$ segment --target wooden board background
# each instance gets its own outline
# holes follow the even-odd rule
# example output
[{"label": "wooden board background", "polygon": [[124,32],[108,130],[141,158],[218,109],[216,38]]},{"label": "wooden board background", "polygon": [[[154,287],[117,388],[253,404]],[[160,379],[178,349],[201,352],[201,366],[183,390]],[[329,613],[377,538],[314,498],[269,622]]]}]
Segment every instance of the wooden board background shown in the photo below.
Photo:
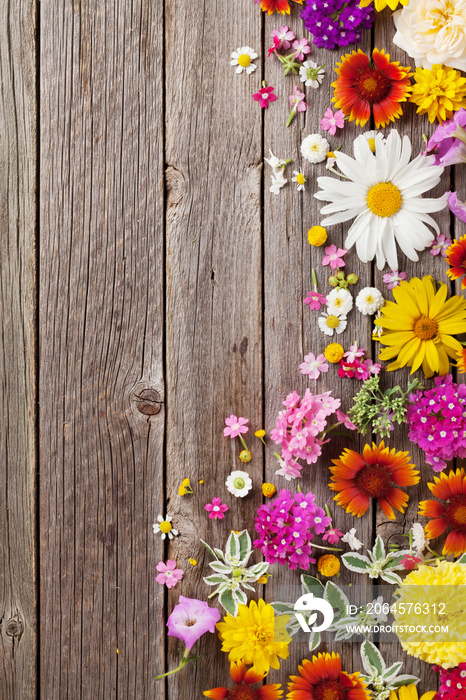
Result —
[{"label": "wooden board background", "polygon": [[[202,661],[167,681],[155,681],[156,675],[177,665],[178,641],[166,638],[164,621],[181,594],[203,598],[211,591],[203,583],[208,560],[198,538],[222,546],[230,529],[251,528],[263,479],[285,486],[275,474],[275,459],[249,434],[254,491],[243,501],[226,494],[224,482],[231,469],[239,467],[237,442],[222,438],[223,420],[231,412],[249,417],[252,428],[271,428],[285,394],[311,385],[297,370],[305,352],[324,350],[326,339],[317,329],[316,314],[303,305],[314,267],[323,293],[328,272],[320,266],[322,252],[307,245],[306,230],[320,221],[315,179],[326,168],[306,164],[307,190],[300,194],[290,182],[277,198],[269,192],[270,168],[262,161],[269,151],[293,160],[286,177],[303,164],[299,149],[303,136],[315,132],[332,95],[333,68],[341,53],[313,49],[310,58],[325,64],[326,78],[319,90],[306,89],[310,109],[285,128],[295,76],[284,77],[277,59],[266,57],[272,29],[286,22],[301,37],[305,34],[297,5],[289,18],[264,16],[252,0],[220,1],[200,5],[184,0],[111,0],[71,2],[22,0],[15,6],[1,1],[0,186],[0,321],[1,325],[0,496],[0,697],[5,700],[118,699],[191,700],[228,679],[228,663],[214,635],[206,635],[196,647]],[[375,508],[357,523],[359,537],[368,545],[378,531],[388,537],[408,530],[432,473],[426,468],[405,515],[390,525]],[[348,441],[335,439],[315,468],[305,470],[302,484],[330,506],[337,526],[347,530],[355,523],[330,501],[328,463]],[[390,11],[382,12],[360,48],[382,47],[407,66],[410,60],[390,43],[394,33]],[[171,557],[186,571],[184,581],[168,593],[154,581],[156,562]],[[341,341],[347,346],[356,340],[375,354],[370,321],[354,311]],[[257,72],[238,76],[229,64],[232,49],[248,44],[259,52]],[[408,105],[399,127],[419,150],[430,125]],[[343,397],[345,410],[358,384],[338,377],[334,367],[316,386]],[[270,602],[288,585],[298,586],[299,574],[274,569],[261,593]],[[445,262],[425,252],[418,264],[400,263],[407,273],[444,278]],[[289,658],[269,680],[284,683],[307,652],[306,643],[292,642]],[[170,514],[180,535],[168,545],[151,531],[158,513]],[[360,275],[360,286],[382,282],[373,265],[362,265],[352,251],[346,269]],[[264,112],[251,99],[263,80],[275,87],[279,100]],[[203,505],[218,494],[231,506],[225,522],[211,522]],[[406,670],[421,676],[421,690],[434,687],[436,676],[415,659],[406,659]],[[460,168],[445,175],[438,194],[453,185],[466,197],[466,170]],[[348,152],[360,129],[349,123],[330,143]],[[437,216],[443,231],[459,237],[466,228],[444,212]],[[338,647],[348,666],[360,669],[358,644]],[[188,475],[196,495],[181,499],[177,487]],[[346,228],[330,228],[330,241],[342,246]],[[390,441],[399,448],[407,448],[406,430],[398,430]],[[401,658],[397,645],[381,645],[388,660]],[[384,376],[385,385],[408,380],[405,371]],[[418,450],[411,449],[416,464],[424,465]],[[340,581],[362,583],[345,572]]]}]

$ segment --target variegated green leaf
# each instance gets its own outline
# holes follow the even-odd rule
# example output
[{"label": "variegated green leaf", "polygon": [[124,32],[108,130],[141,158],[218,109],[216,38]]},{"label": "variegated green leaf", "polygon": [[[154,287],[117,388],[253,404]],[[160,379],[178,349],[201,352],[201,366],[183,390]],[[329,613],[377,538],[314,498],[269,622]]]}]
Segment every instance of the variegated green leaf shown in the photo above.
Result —
[{"label": "variegated green leaf", "polygon": [[316,578],[306,574],[301,574],[301,581],[303,592],[303,594],[309,593],[313,593],[314,597],[323,598],[324,590],[324,586],[320,580]]},{"label": "variegated green leaf", "polygon": [[406,674],[398,676],[395,680],[390,683],[391,687],[398,688],[402,686],[411,684],[412,683],[417,684],[420,679],[416,677]]},{"label": "variegated green leaf", "polygon": [[223,573],[227,574],[231,573],[231,567],[218,561],[214,561],[209,563],[210,568],[217,573]]},{"label": "variegated green leaf", "polygon": [[238,536],[234,531],[231,531],[226,543],[225,550],[226,555],[239,560],[240,550],[240,544]]},{"label": "variegated green leaf", "polygon": [[225,582],[229,583],[229,580],[227,576],[219,574],[214,574],[203,578],[203,581],[208,585],[216,585],[221,584]]},{"label": "variegated green leaf", "polygon": [[247,530],[243,530],[243,531],[239,533],[238,538],[240,547],[239,558],[243,566],[247,563],[252,550],[252,546],[251,539]]},{"label": "variegated green leaf", "polygon": [[247,578],[251,578],[257,580],[261,576],[268,570],[269,566],[268,562],[261,562],[250,567],[249,568],[247,574]]},{"label": "variegated green leaf", "polygon": [[371,669],[375,669],[380,676],[385,672],[385,663],[380,652],[374,644],[368,640],[365,640],[361,646],[361,656],[364,668],[370,675]]},{"label": "variegated green leaf", "polygon": [[311,631],[309,638],[309,651],[313,651],[319,647],[321,642],[321,636],[319,632],[315,632]]},{"label": "variegated green leaf", "polygon": [[238,604],[233,597],[231,590],[227,589],[220,594],[218,599],[220,603],[228,613],[234,617],[236,617],[238,610]]},{"label": "variegated green leaf", "polygon": [[375,559],[376,560],[380,561],[386,557],[386,553],[384,543],[382,537],[378,535],[375,542],[373,549],[373,555]]},{"label": "variegated green leaf", "polygon": [[334,610],[338,612],[338,617],[341,617],[347,614],[347,609],[349,605],[348,599],[342,590],[335,584],[331,581],[328,581],[324,590],[324,599],[328,601]]},{"label": "variegated green leaf", "polygon": [[383,675],[384,682],[389,686],[393,680],[401,669],[403,665],[403,662],[397,662],[388,668],[387,668]]},{"label": "variegated green leaf", "polygon": [[217,559],[217,555],[215,553],[214,549],[211,548],[206,542],[201,539],[200,541],[207,550],[211,555],[214,559]]},{"label": "variegated green leaf", "polygon": [[466,564],[466,554],[465,552],[457,561],[457,563],[464,564]]},{"label": "variegated green leaf", "polygon": [[245,593],[240,589],[236,589],[233,593],[233,597],[238,603],[239,604],[246,605],[247,603],[247,597]]},{"label": "variegated green leaf", "polygon": [[380,574],[381,578],[388,583],[395,584],[401,584],[402,580],[399,575],[398,575],[392,571],[385,572],[385,571]]},{"label": "variegated green leaf", "polygon": [[366,556],[353,552],[344,554],[341,558],[346,568],[352,571],[359,573],[363,573],[368,570],[371,564],[369,560]]}]

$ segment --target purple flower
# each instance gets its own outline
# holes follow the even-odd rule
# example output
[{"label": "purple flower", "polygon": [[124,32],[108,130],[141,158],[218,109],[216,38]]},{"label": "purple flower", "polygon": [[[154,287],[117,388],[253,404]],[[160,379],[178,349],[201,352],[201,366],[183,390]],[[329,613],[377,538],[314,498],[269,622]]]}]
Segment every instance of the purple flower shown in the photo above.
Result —
[{"label": "purple flower", "polygon": [[374,19],[374,11],[372,2],[368,7],[363,8],[359,6],[359,0],[312,0],[306,0],[306,5],[301,13],[301,17],[304,21],[306,27],[314,37],[314,44],[321,48],[333,49],[338,46],[342,47],[352,43],[359,42],[361,38],[361,29],[371,29]]},{"label": "purple flower", "polygon": [[436,256],[440,254],[444,257],[448,256],[447,255],[447,248],[451,245],[452,241],[443,234],[441,234],[432,242],[430,251],[433,256]]},{"label": "purple flower", "polygon": [[398,270],[392,271],[383,275],[383,282],[387,285],[389,290],[393,289],[397,286],[403,281],[407,279],[407,272],[399,272]]},{"label": "purple flower", "polygon": [[167,622],[168,630],[168,635],[183,640],[189,651],[200,637],[208,631],[214,633],[216,624],[220,619],[220,612],[215,608],[210,608],[207,603],[199,600],[185,597],[180,595],[180,603],[175,606]]},{"label": "purple flower", "polygon": [[451,192],[448,198],[448,202],[451,212],[461,221],[466,223],[466,203],[459,200],[457,196],[457,192]]}]

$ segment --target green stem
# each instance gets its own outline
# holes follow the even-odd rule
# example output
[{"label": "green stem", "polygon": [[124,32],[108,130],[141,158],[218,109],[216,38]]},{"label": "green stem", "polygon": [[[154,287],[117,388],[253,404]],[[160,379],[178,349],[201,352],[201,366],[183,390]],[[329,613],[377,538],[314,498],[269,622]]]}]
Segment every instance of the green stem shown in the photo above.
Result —
[{"label": "green stem", "polygon": [[312,275],[312,279],[314,293],[318,291],[317,284],[317,280],[316,273],[314,269],[313,268],[311,273]]},{"label": "green stem", "polygon": [[245,441],[241,434],[240,433],[239,437],[242,444],[245,450],[247,450],[249,453],[249,450]]},{"label": "green stem", "polygon": [[186,647],[181,659],[180,665],[175,669],[171,671],[159,675],[155,677],[155,680],[159,680],[168,676],[176,673],[184,668],[190,662],[194,663],[198,661],[199,656],[190,657],[188,648]]},{"label": "green stem", "polygon": [[335,551],[340,552],[344,550],[342,548],[338,548],[327,546],[323,546],[315,544],[311,542],[309,546],[328,551]]},{"label": "green stem", "polygon": [[290,114],[288,120],[286,124],[286,127],[290,127],[289,126],[293,120],[297,110],[293,109]]}]

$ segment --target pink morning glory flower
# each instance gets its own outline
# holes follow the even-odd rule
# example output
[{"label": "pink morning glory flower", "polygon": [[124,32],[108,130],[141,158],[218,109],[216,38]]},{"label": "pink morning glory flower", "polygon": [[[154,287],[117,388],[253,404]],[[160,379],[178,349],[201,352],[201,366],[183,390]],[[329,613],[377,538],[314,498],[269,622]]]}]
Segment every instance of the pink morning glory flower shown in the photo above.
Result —
[{"label": "pink morning glory flower", "polygon": [[213,497],[211,503],[207,503],[204,508],[209,512],[209,519],[224,519],[224,513],[228,511],[229,507],[225,504],[222,503],[221,498]]},{"label": "pink morning glory flower", "polygon": [[466,203],[459,200],[457,196],[457,192],[451,192],[448,198],[448,202],[451,212],[461,221],[466,223]]},{"label": "pink morning glory flower", "polygon": [[239,435],[247,433],[249,429],[246,425],[249,422],[248,419],[231,414],[230,416],[225,419],[226,426],[224,429],[223,433],[225,437],[230,436],[231,440]]},{"label": "pink morning glory flower", "polygon": [[291,42],[296,38],[294,32],[290,30],[288,26],[284,25],[276,29],[272,30],[270,34],[274,41],[274,44],[276,39],[278,40],[276,48],[282,48],[286,50],[290,48]]},{"label": "pink morning glory flower", "polygon": [[334,137],[337,128],[342,129],[344,128],[345,120],[345,113],[341,110],[336,111],[334,114],[331,108],[327,108],[324,117],[320,121],[320,123],[322,130],[327,131]]},{"label": "pink morning glory flower", "polygon": [[392,271],[383,275],[383,282],[388,285],[388,289],[392,290],[393,289],[400,284],[400,282],[407,279],[407,272],[399,272],[398,270]]},{"label": "pink morning glory flower", "polygon": [[348,252],[346,249],[337,248],[333,243],[332,245],[325,247],[325,256],[323,257],[322,264],[324,266],[330,265],[331,269],[341,268],[345,266],[345,262],[342,257]]},{"label": "pink morning glory flower", "polygon": [[274,87],[262,87],[257,93],[253,94],[253,99],[259,102],[261,108],[268,108],[269,103],[276,101],[278,97],[274,93]]},{"label": "pink morning glory flower", "polygon": [[161,561],[156,565],[156,568],[159,573],[155,579],[159,584],[168,586],[166,588],[171,588],[175,586],[177,582],[182,580],[184,573],[182,569],[176,569],[176,561],[168,560],[166,564]]},{"label": "pink morning glory flower", "polygon": [[326,297],[316,291],[311,291],[313,292],[309,292],[305,299],[304,298],[303,303],[307,304],[311,310],[320,310],[321,307],[326,305],[327,301]]},{"label": "pink morning glory flower", "polygon": [[321,373],[326,373],[329,369],[329,365],[325,362],[325,358],[324,354],[319,354],[316,358],[313,353],[308,353],[304,358],[304,362],[300,364],[300,370],[303,375],[308,375],[310,379],[317,380]]},{"label": "pink morning glory flower", "polygon": [[206,602],[195,599],[188,598],[181,595],[178,603],[174,608],[167,622],[168,631],[168,635],[180,639],[185,642],[187,649],[190,650],[196,641],[208,631],[214,634],[216,624],[220,619],[220,612],[215,608],[210,608]]},{"label": "pink morning glory flower", "polygon": [[444,257],[448,256],[447,255],[447,248],[451,245],[452,241],[443,234],[441,234],[432,242],[430,251],[432,255],[436,256],[440,254]]},{"label": "pink morning glory flower", "polygon": [[298,61],[303,61],[306,54],[310,54],[311,48],[307,39],[303,38],[304,39],[294,41],[292,45],[294,50],[294,55]]}]

